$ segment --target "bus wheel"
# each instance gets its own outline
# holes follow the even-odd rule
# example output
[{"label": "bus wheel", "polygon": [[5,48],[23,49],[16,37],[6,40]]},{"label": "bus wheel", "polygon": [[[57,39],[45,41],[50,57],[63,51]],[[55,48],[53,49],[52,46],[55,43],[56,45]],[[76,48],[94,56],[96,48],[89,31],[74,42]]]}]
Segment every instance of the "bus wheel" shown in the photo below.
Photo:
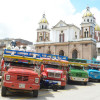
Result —
[{"label": "bus wheel", "polygon": [[65,89],[65,86],[61,86],[61,89]]},{"label": "bus wheel", "polygon": [[33,97],[38,97],[38,90],[33,90]]},{"label": "bus wheel", "polygon": [[71,84],[71,82],[70,78],[68,78],[67,83],[70,84]]},{"label": "bus wheel", "polygon": [[87,82],[84,82],[84,85],[87,85]]},{"label": "bus wheel", "polygon": [[53,86],[53,91],[57,91],[58,90],[58,86],[56,85]]},{"label": "bus wheel", "polygon": [[100,79],[97,81],[100,82]]},{"label": "bus wheel", "polygon": [[1,96],[6,96],[7,92],[7,88],[3,86],[1,88]]}]

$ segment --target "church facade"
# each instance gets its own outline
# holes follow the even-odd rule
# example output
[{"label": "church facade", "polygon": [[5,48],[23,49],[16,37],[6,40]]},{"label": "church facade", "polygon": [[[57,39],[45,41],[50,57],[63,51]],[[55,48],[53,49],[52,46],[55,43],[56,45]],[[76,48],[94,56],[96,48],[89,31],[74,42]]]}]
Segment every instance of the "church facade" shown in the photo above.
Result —
[{"label": "church facade", "polygon": [[[43,14],[43,16],[40,22],[39,23],[39,28],[37,30],[37,41],[35,45],[36,49],[36,52],[40,53],[44,53],[58,55],[68,56],[70,58],[88,59],[96,58],[97,54],[96,53],[96,48],[95,31],[95,19],[94,15],[90,12],[90,8],[88,7],[87,7],[85,12],[82,18],[83,19],[81,25],[81,29],[76,26],[72,24],[68,24],[65,22],[61,20],[50,30],[49,28],[49,24],[45,16],[45,14]],[[52,37],[52,40],[49,38]]]}]

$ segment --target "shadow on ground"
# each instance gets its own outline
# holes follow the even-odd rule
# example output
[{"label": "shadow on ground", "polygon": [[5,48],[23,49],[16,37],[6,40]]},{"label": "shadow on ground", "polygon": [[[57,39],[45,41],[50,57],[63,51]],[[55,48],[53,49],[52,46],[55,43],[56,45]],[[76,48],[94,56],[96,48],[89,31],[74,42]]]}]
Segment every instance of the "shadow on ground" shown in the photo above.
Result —
[{"label": "shadow on ground", "polygon": [[17,93],[12,92],[8,92],[6,97],[2,97],[2,99],[7,99],[7,98],[11,99],[20,100],[29,100],[27,99],[32,100],[34,99],[39,100],[47,100],[46,96],[47,97],[52,97],[53,99],[53,94],[51,89],[41,89],[40,91],[39,89],[39,94],[37,98],[33,97],[32,92],[15,92]]},{"label": "shadow on ground", "polygon": [[54,97],[54,93],[58,93],[62,91],[61,90],[68,91],[69,90],[73,90],[71,89],[76,90],[80,89],[78,87],[78,86],[83,87],[95,85],[94,82],[88,82],[88,84],[86,85],[84,85],[80,82],[72,82],[71,84],[67,84],[65,88],[66,89],[61,89],[58,91],[56,92],[51,89],[40,89],[39,92],[39,96],[36,98],[35,99],[32,95],[32,91],[31,93],[27,92],[16,93],[8,92],[8,96],[6,97],[2,97],[2,100],[4,98],[5,99],[6,98],[18,100],[35,100],[33,99],[40,100],[46,100],[49,98],[47,97],[53,98]]},{"label": "shadow on ground", "polygon": [[87,85],[83,85],[85,84],[81,82],[72,82],[68,85],[72,85],[85,86],[89,86],[94,85],[93,82],[88,82]]}]

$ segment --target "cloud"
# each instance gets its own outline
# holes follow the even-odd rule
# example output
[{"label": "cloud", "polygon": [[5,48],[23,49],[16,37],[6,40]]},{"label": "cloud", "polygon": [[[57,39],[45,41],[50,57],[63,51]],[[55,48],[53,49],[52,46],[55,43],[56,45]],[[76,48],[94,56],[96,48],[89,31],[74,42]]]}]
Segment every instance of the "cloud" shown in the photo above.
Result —
[{"label": "cloud", "polygon": [[[82,17],[83,15],[86,11],[86,9],[83,10],[79,13],[71,14],[73,15],[68,15],[66,21],[68,23],[74,24],[80,28],[82,27],[80,25],[82,21]],[[95,15],[93,16],[96,18],[96,22],[99,26],[100,24],[100,10],[99,10],[95,7],[91,7],[93,8],[90,8],[91,13]]]},{"label": "cloud", "polygon": [[[0,27],[0,38],[8,37],[11,38],[21,38],[29,40],[33,42],[36,41],[36,34],[37,36],[36,30],[38,27],[38,23],[42,17],[42,14],[45,12],[47,20],[49,21],[50,27],[50,28],[57,23],[60,19],[64,19],[66,16],[66,14],[70,14],[74,13],[75,9],[73,5],[71,4],[70,0],[34,0],[36,1],[32,0],[0,0],[0,24],[1,28]],[[3,30],[2,27],[6,27],[7,28]],[[5,35],[1,35],[2,34],[4,34],[5,32]],[[9,32],[8,30],[9,27]]]},{"label": "cloud", "polygon": [[100,25],[100,10],[99,10],[95,7],[94,7],[90,9],[92,13],[93,15],[94,13],[94,17],[96,18],[96,23]]},{"label": "cloud", "polygon": [[[28,40],[34,42],[36,41],[37,32],[36,29],[38,28],[38,24],[41,18],[42,18],[42,14],[45,12],[47,20],[48,20],[50,29],[56,24],[57,24],[59,20],[63,20],[66,21],[67,24],[72,23],[78,26],[80,26],[83,10],[81,13],[77,13],[75,14],[76,9],[75,9],[70,0],[0,0],[0,38],[8,38],[6,37],[13,38],[20,38]],[[94,8],[90,10],[92,11],[93,9],[93,13],[96,12],[95,17],[96,17],[98,22],[100,23],[99,17],[100,13],[100,11],[98,9]]]}]

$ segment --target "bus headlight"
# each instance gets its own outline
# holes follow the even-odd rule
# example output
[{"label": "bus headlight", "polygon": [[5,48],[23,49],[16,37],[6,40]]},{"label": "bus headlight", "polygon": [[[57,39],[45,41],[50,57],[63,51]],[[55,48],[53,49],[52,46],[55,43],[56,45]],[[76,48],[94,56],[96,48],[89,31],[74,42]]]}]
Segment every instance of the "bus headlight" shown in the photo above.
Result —
[{"label": "bus headlight", "polygon": [[10,80],[10,75],[6,75],[6,80]]},{"label": "bus headlight", "polygon": [[39,83],[39,78],[35,78],[35,83]]},{"label": "bus headlight", "polygon": [[65,78],[61,78],[62,82],[63,81],[67,80]]}]

